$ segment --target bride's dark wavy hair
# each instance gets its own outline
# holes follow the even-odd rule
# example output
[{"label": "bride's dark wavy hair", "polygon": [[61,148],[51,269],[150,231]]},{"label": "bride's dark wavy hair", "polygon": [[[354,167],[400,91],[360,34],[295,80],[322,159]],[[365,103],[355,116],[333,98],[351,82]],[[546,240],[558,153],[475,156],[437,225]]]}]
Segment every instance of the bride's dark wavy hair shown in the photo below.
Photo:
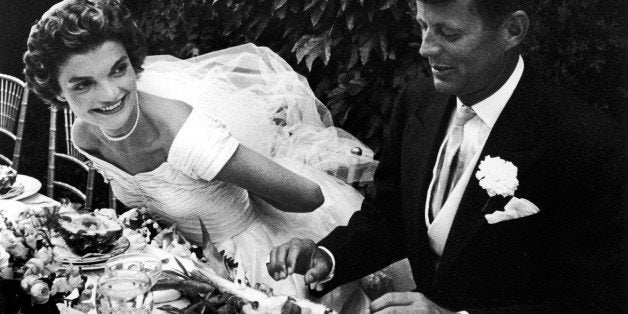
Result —
[{"label": "bride's dark wavy hair", "polygon": [[125,48],[131,63],[136,73],[142,73],[142,65],[146,56],[146,48],[143,35],[133,19],[129,10],[118,0],[65,0],[51,7],[31,29],[27,44],[27,50],[24,56],[25,67],[24,72],[29,88],[37,94],[44,102],[54,105],[62,105],[55,97],[61,92],[58,82],[59,68],[71,55],[85,53],[95,48],[107,40],[114,40],[120,42]]}]

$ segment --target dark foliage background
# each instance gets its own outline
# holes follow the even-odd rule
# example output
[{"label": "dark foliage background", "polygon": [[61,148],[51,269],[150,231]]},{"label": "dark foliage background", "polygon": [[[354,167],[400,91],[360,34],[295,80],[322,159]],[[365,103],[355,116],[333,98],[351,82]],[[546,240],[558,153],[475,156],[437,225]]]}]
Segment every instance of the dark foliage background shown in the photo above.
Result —
[{"label": "dark foliage background", "polygon": [[[414,18],[414,0],[215,0],[211,1],[197,0],[139,1],[128,1],[146,33],[150,54],[170,54],[184,58],[247,42],[269,47],[283,57],[299,72],[307,77],[317,96],[330,108],[336,123],[354,134],[377,151],[380,145],[383,122],[392,102],[402,83],[422,72],[427,73],[427,63],[419,56],[420,34]],[[627,89],[623,78],[624,54],[622,36],[623,0],[541,0],[532,18],[535,22],[524,52],[529,63],[540,70],[542,77],[550,82],[566,87],[592,105],[608,110],[615,114],[623,113],[628,98]]]},{"label": "dark foliage background", "polygon": [[[286,59],[297,71],[306,76],[317,95],[331,110],[338,125],[353,133],[375,149],[379,149],[382,129],[391,104],[402,83],[425,71],[427,66],[418,54],[420,38],[413,12],[414,0],[126,0],[147,35],[150,54],[171,54],[184,58],[235,45],[250,42],[269,47]],[[539,0],[539,5],[532,18],[536,22],[524,50],[528,62],[537,68],[548,82],[556,83],[570,89],[593,106],[604,108],[624,123],[628,91],[624,78],[627,41],[623,0]],[[22,78],[22,57],[30,27],[43,12],[58,0],[0,0],[0,72]],[[45,184],[49,113],[46,106],[31,94],[27,116],[20,172],[37,178]],[[96,207],[106,207],[106,187],[100,179],[96,188]],[[0,150],[4,152],[13,148],[0,140]]]}]

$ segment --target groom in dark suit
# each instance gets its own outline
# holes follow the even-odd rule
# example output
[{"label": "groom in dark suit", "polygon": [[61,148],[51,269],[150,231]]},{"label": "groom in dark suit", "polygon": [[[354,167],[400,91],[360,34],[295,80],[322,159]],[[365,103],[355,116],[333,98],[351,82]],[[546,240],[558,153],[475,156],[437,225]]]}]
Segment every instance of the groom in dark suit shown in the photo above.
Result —
[{"label": "groom in dark suit", "polygon": [[528,31],[531,2],[520,0],[418,0],[417,20],[422,30],[423,40],[420,53],[429,60],[433,77],[411,83],[401,92],[389,125],[381,163],[376,175],[377,197],[364,201],[361,211],[355,213],[346,227],[339,227],[317,244],[307,239],[297,239],[276,248],[270,253],[269,272],[277,281],[294,272],[305,274],[305,281],[324,293],[343,283],[357,279],[405,257],[410,261],[417,287],[415,292],[389,293],[371,302],[371,312],[469,311],[474,312],[587,312],[621,311],[623,280],[622,258],[623,216],[619,206],[623,180],[621,161],[622,137],[616,126],[604,115],[538,78],[519,53],[519,48]]}]

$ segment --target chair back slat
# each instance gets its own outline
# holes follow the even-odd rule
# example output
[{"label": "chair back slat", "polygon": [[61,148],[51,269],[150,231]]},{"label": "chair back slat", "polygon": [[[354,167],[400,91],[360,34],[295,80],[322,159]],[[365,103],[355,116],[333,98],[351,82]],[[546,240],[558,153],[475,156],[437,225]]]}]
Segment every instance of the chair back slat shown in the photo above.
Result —
[{"label": "chair back slat", "polygon": [[55,169],[56,135],[56,129],[57,107],[53,105],[50,108],[49,134],[48,157],[47,180],[47,194],[49,198],[54,198],[54,187]]},{"label": "chair back slat", "polygon": [[21,98],[21,103],[16,135],[13,158],[12,160],[13,168],[18,169],[19,165],[23,136],[25,123],[26,119],[26,115],[28,104],[28,98],[29,92],[27,88],[23,88],[23,94]]},{"label": "chair back slat", "polygon": [[9,137],[15,142],[13,150],[12,158],[3,155],[2,160],[8,159],[12,160],[8,164],[18,171],[21,148],[22,137],[24,130],[27,104],[28,100],[28,89],[25,83],[19,79],[5,74],[0,74],[0,129],[13,135]]},{"label": "chair back slat", "polygon": [[[82,201],[85,205],[85,210],[91,210],[92,200],[93,181],[89,179],[91,171],[88,166],[83,163],[81,159],[71,155],[70,154],[68,145],[71,145],[71,137],[69,131],[71,127],[67,115],[72,113],[66,108],[62,109],[64,125],[63,130],[65,134],[65,150],[57,151],[57,120],[59,108],[53,104],[50,109],[49,142],[47,180],[47,196],[54,199],[55,193],[55,188],[61,188]],[[86,190],[90,190],[89,197],[78,188],[66,182],[61,181],[56,178],[56,160],[64,160],[75,167],[79,169],[83,172],[87,172],[87,177]]]},{"label": "chair back slat", "polygon": [[72,142],[71,134],[72,130],[71,130],[75,120],[76,120],[76,117],[67,107],[63,109],[64,117],[64,128],[65,138],[66,150],[66,154],[74,157],[80,160],[85,161],[88,159],[76,149]]},{"label": "chair back slat", "polygon": [[[54,194],[55,188],[61,188],[80,199],[84,202],[86,211],[93,209],[93,194],[96,169],[88,159],[76,149],[72,142],[72,126],[77,118],[67,107],[61,108],[62,114],[63,126],[60,130],[57,128],[58,118],[57,114],[60,109],[56,106],[51,106],[50,111],[49,150],[47,182],[47,192],[49,197],[54,198]],[[81,170],[82,173],[86,173],[86,183],[84,192],[72,185],[62,181],[56,177],[55,170],[57,160],[64,160],[69,165]],[[64,135],[63,139],[64,143],[63,148],[57,148],[57,135],[58,131],[63,131]],[[109,185],[109,206],[115,209],[115,199]]]},{"label": "chair back slat", "polygon": [[19,85],[15,82],[7,80],[2,80],[2,84],[0,88],[0,93],[2,97],[0,101],[2,105],[0,111],[1,112],[0,127],[15,133],[15,129],[17,118],[17,113],[21,104],[22,92],[23,87]]}]

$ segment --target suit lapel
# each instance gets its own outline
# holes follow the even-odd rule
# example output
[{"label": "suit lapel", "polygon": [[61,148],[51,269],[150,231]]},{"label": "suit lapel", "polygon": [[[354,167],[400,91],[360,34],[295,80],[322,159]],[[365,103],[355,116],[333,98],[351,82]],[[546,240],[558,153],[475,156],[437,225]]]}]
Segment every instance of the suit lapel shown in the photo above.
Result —
[{"label": "suit lapel", "polygon": [[[493,128],[481,153],[478,164],[487,156],[498,157],[511,162],[518,168],[518,178],[520,178],[537,159],[540,154],[538,142],[545,115],[541,111],[540,100],[535,97],[534,89],[535,79],[528,73],[524,72],[519,85],[505,107]],[[476,177],[472,176],[464,193],[450,231],[439,265],[438,271],[435,278],[437,282],[442,280],[463,249],[477,232],[486,222],[481,211],[483,207],[489,199],[486,191],[481,188]],[[498,210],[500,206],[493,206],[488,212]],[[502,208],[504,204],[499,204]]]},{"label": "suit lapel", "polygon": [[[437,152],[444,136],[451,111],[455,103],[454,98],[448,95],[436,93],[432,99],[430,105],[422,111],[418,110],[412,115],[412,120],[403,138],[408,142],[403,144],[404,150],[401,163],[402,167],[404,198],[404,208],[409,211],[408,216],[419,219],[423,217],[423,213],[416,214],[416,210],[422,210],[424,206],[425,196],[420,192],[425,190],[431,179],[432,169]],[[421,223],[420,219],[416,223]]]},{"label": "suit lapel", "polygon": [[[418,107],[409,116],[410,120],[405,131],[401,164],[401,173],[402,207],[404,211],[404,216],[407,220],[406,231],[409,238],[407,243],[415,243],[416,247],[410,250],[411,259],[423,261],[412,265],[416,276],[424,279],[417,282],[419,290],[425,290],[431,283],[434,274],[431,260],[435,261],[436,256],[429,249],[427,238],[427,230],[423,219],[426,192],[432,175],[432,169],[437,152],[446,130],[451,111],[455,104],[454,97],[438,93],[434,93],[428,101],[429,106]],[[418,98],[416,102],[422,102]]]}]

